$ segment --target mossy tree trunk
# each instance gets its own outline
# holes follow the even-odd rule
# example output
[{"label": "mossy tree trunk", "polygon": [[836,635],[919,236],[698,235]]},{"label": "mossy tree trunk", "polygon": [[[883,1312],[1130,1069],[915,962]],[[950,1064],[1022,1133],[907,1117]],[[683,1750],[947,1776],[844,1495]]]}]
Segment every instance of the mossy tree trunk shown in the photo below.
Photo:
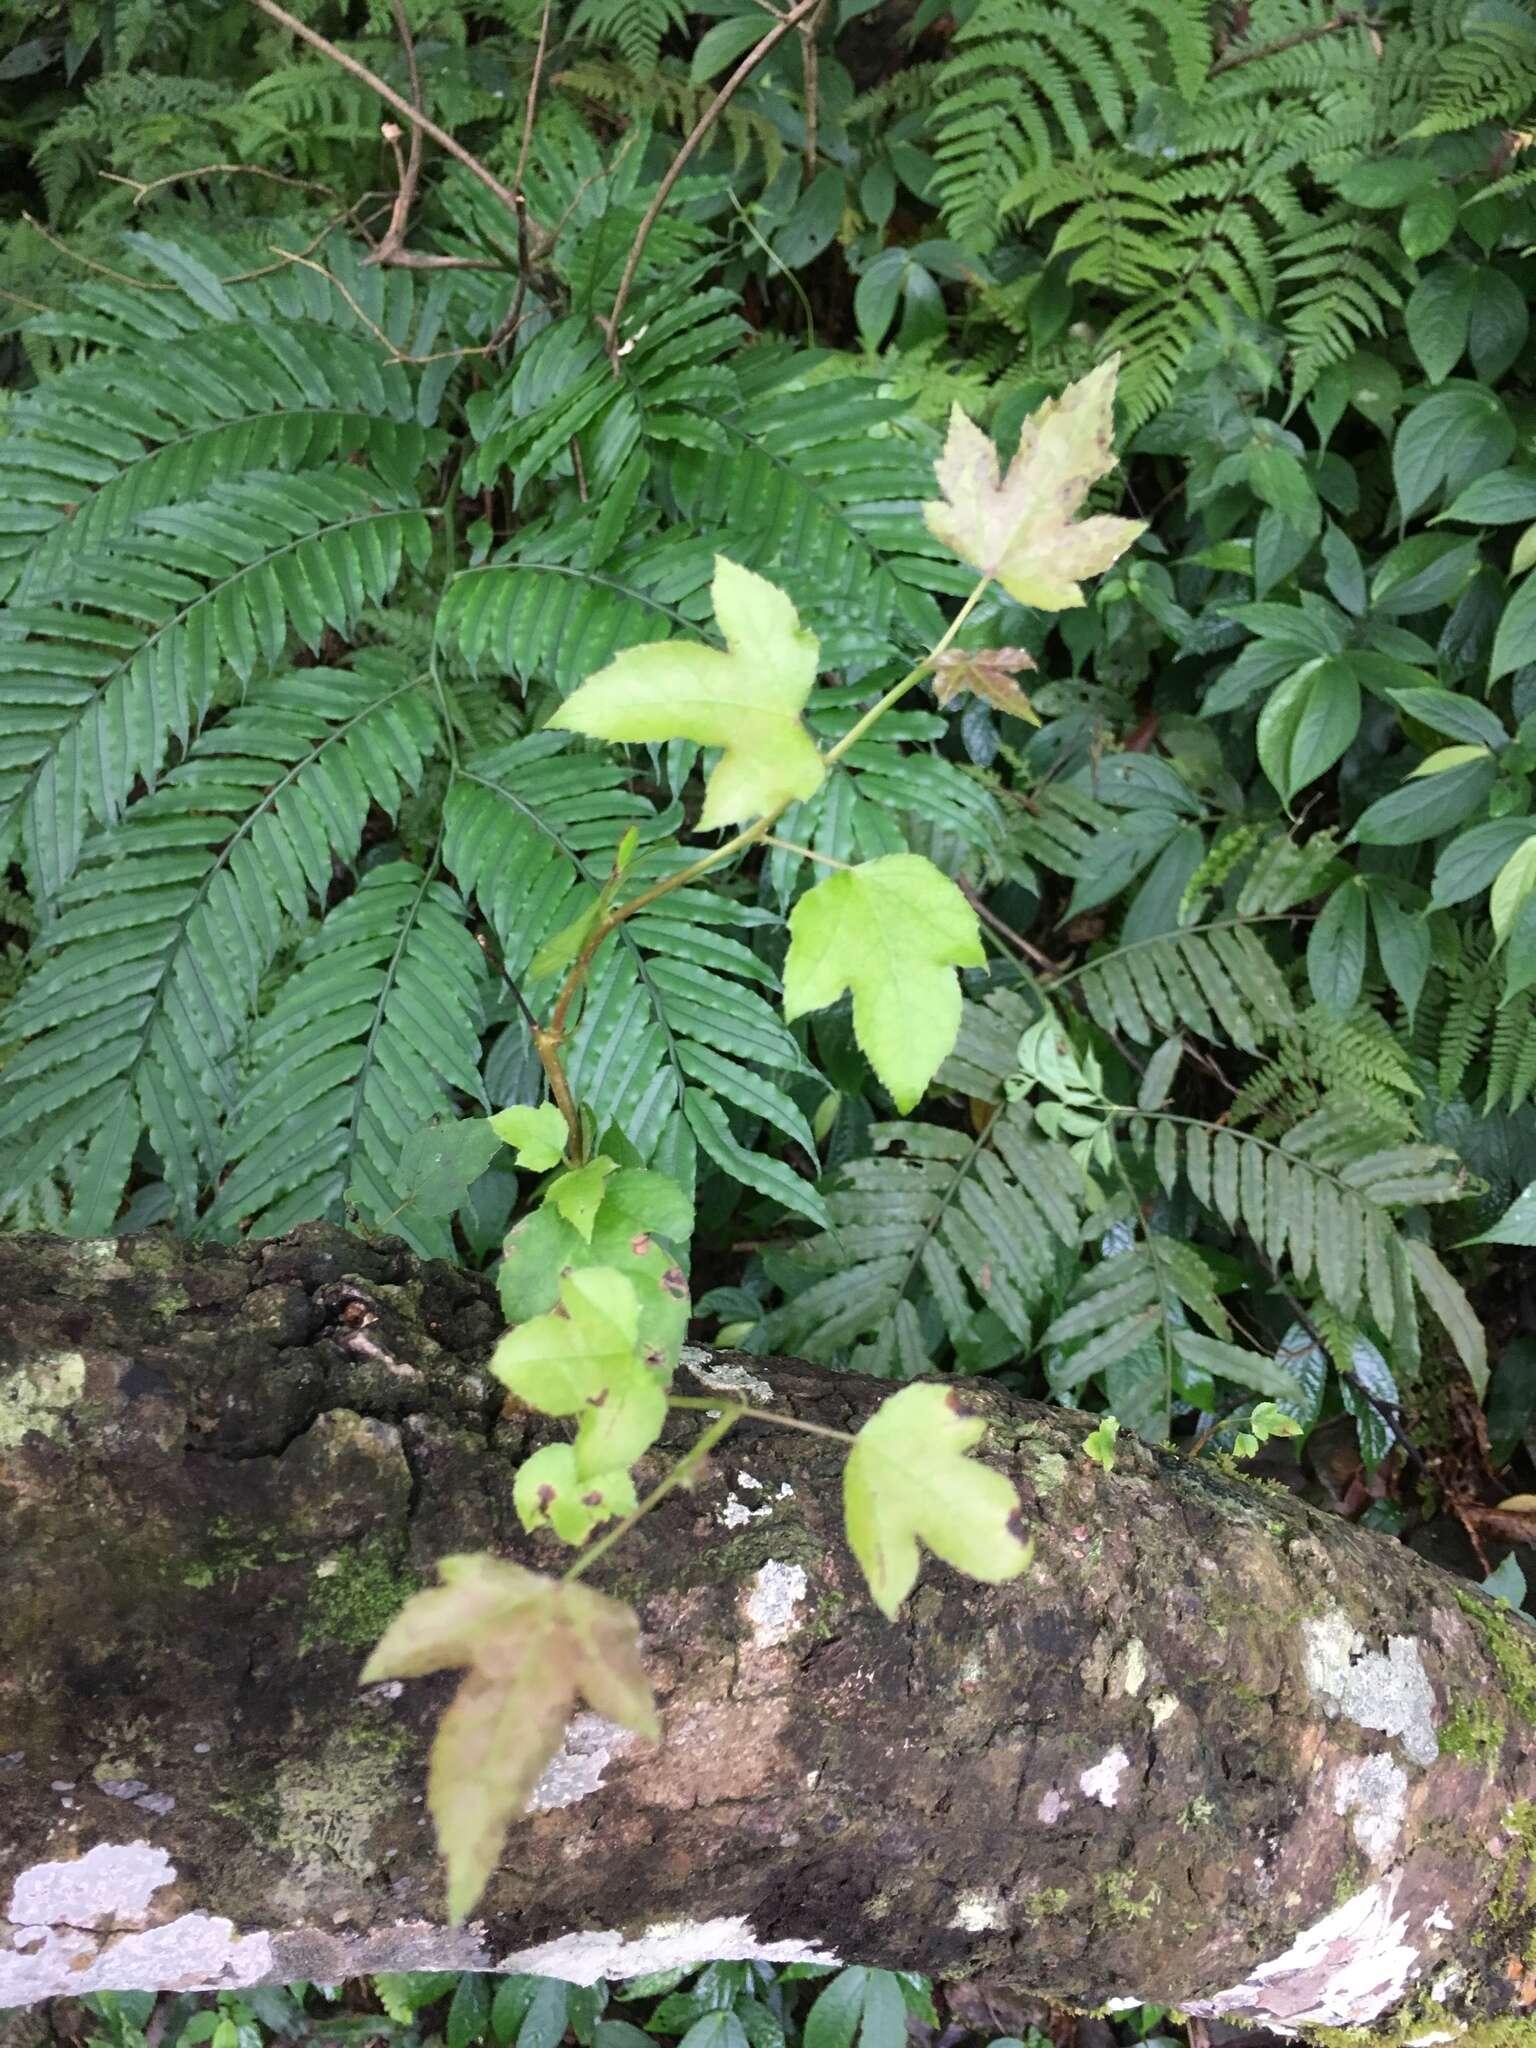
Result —
[{"label": "mossy tree trunk", "polygon": [[[485,1281],[320,1227],[263,1244],[194,1247],[164,1238],[0,1241],[0,1513],[7,1558],[0,1632],[0,2006],[96,1988],[217,1986],[423,1967],[517,1968],[584,1980],[722,1956],[858,1961],[989,1978],[1079,2007],[1140,1998],[1306,2032],[1371,2025],[1394,2039],[1524,2039],[1536,1864],[1536,1635],[1412,1553],[1262,1487],[1130,1442],[1109,1477],[1080,1453],[1087,1422],[977,1385],[965,1393],[992,1425],[983,1452],[1020,1485],[1038,1548],[1029,1577],[986,1589],[931,1563],[895,1627],[867,1601],[840,1534],[837,1448],[813,1437],[744,1424],[695,1490],[672,1497],[592,1578],[639,1607],[667,1734],[654,1750],[589,1715],[577,1719],[470,1928],[449,1932],[422,1793],[424,1748],[453,1681],[357,1688],[360,1656],[441,1554],[485,1547],[557,1570],[560,1548],[517,1530],[508,1477],[543,1425],[506,1415],[484,1367],[499,1321]],[[703,1388],[746,1373],[761,1404],[855,1428],[886,1389],[796,1363],[693,1353]],[[675,1452],[700,1422],[687,1415],[668,1434]]]}]

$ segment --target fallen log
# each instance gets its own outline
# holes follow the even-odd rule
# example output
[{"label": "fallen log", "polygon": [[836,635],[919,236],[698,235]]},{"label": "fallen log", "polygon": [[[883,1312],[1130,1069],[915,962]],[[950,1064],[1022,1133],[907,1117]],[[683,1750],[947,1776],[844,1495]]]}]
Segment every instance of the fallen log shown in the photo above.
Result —
[{"label": "fallen log", "polygon": [[[0,1505],[6,1558],[0,1644],[0,2007],[95,1989],[214,1987],[420,1968],[523,1969],[585,1982],[718,1957],[858,1961],[994,1981],[1081,2008],[1141,1999],[1287,2031],[1374,2026],[1396,2041],[1529,2039],[1536,1857],[1536,1636],[1507,1610],[1388,1540],[1314,1512],[1281,1490],[1124,1440],[1112,1475],[1081,1455],[1088,1422],[975,1383],[964,1395],[990,1422],[982,1453],[1017,1482],[1037,1546],[1031,1573],[1000,1588],[973,1584],[932,1561],[894,1627],[872,1608],[841,1536],[838,1449],[816,1438],[743,1423],[692,1491],[671,1496],[591,1577],[639,1609],[666,1730],[656,1749],[591,1715],[577,1717],[470,1926],[450,1930],[423,1797],[423,1752],[454,1679],[357,1687],[361,1656],[442,1554],[485,1548],[555,1571],[570,1554],[517,1528],[509,1473],[552,1425],[516,1414],[483,1369],[500,1324],[485,1280],[317,1225],[260,1245],[191,1245],[163,1237],[0,1240]],[[886,1389],[799,1363],[697,1351],[684,1370],[799,1417],[855,1429]],[[684,1448],[700,1418],[677,1416],[666,1446]]]}]

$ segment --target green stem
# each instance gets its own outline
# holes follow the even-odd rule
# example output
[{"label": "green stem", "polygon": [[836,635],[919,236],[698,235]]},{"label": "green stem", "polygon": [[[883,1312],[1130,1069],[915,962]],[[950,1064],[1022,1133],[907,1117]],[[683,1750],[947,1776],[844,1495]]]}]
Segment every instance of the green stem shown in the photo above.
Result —
[{"label": "green stem", "polygon": [[748,1411],[737,1404],[726,1404],[713,1424],[702,1432],[691,1447],[631,1513],[619,1522],[573,1563],[563,1575],[563,1583],[570,1583],[580,1578],[588,1568],[625,1537],[654,1506],[698,1469],[713,1449]]},{"label": "green stem", "polygon": [[[610,913],[593,930],[569,972],[558,997],[545,1035],[549,1051],[558,1057],[558,1046],[563,1039],[570,1007],[585,980],[595,954],[609,935],[635,914],[750,847],[768,840],[773,825],[794,799],[787,798],[717,848],[656,883]],[[989,587],[991,576],[981,577],[935,647],[882,696],[822,757],[825,766],[833,765],[914,686],[949,647]]]},{"label": "green stem", "polygon": [[849,751],[880,718],[906,694],[949,647],[990,586],[991,576],[983,576],[971,592],[935,647],[880,698],[823,757],[826,764],[831,765]]},{"label": "green stem", "polygon": [[[749,1419],[849,1444],[856,1442],[855,1434],[762,1409],[733,1403],[737,1419]],[[668,1406],[681,1410],[696,1410],[713,1413],[719,1409],[719,1397],[685,1397],[668,1395]]]}]

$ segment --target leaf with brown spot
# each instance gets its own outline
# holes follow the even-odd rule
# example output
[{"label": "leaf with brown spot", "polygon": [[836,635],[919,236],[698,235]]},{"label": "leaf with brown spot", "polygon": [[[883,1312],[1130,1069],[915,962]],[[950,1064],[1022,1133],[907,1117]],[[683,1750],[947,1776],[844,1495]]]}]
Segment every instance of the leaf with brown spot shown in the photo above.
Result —
[{"label": "leaf with brown spot", "polygon": [[428,1804],[448,1871],[448,1906],[454,1925],[466,1920],[498,1864],[510,1824],[523,1812],[537,1781],[559,1748],[564,1729],[577,1701],[638,1734],[657,1741],[660,1729],[650,1685],[640,1660],[638,1622],[629,1607],[580,1585],[554,1581],[489,1555],[471,1554],[440,1560],[441,1586],[418,1593],[407,1602],[365,1665],[359,1683],[418,1676],[442,1669],[465,1668],[468,1674],[438,1728],[429,1765]]},{"label": "leaf with brown spot", "polygon": [[1012,678],[1038,666],[1026,650],[1014,647],[973,650],[949,650],[937,656],[933,664],[934,692],[940,704],[947,704],[963,691],[969,691],[1004,713],[1037,726],[1042,724],[1027,695]]},{"label": "leaf with brown spot", "polygon": [[1053,612],[1083,605],[1080,579],[1105,571],[1146,528],[1146,522],[1105,516],[1076,519],[1092,484],[1113,470],[1113,401],[1119,358],[1113,355],[1056,399],[1048,400],[1025,420],[1016,453],[1004,478],[992,439],[955,406],[936,477],[943,498],[924,504],[925,519],[934,537],[1025,605]]},{"label": "leaf with brown spot", "polygon": [[843,1473],[847,1537],[879,1608],[892,1619],[916,1581],[920,1563],[919,1541],[959,1571],[988,1583],[1004,1582],[1027,1570],[1034,1546],[1023,1537],[1018,1493],[1005,1476],[967,1456],[985,1433],[984,1419],[962,1412],[954,1388],[930,1383],[908,1386],[887,1399],[859,1431]]}]

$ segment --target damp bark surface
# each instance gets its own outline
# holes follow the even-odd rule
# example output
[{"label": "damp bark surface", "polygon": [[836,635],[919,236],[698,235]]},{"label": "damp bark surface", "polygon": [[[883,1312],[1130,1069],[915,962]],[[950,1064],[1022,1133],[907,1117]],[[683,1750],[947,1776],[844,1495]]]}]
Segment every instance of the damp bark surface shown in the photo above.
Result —
[{"label": "damp bark surface", "polygon": [[[985,1978],[1080,2008],[1136,1998],[1319,2037],[1529,2039],[1536,1862],[1536,1632],[1408,1551],[1267,1488],[1123,1439],[1112,1475],[1081,1453],[1088,1422],[970,1382],[957,1395],[990,1423],[981,1454],[1017,1482],[1036,1547],[1031,1573],[1006,1587],[977,1586],[931,1560],[896,1625],[870,1605],[841,1535],[839,1449],[813,1437],[744,1422],[692,1491],[671,1496],[590,1578],[638,1607],[666,1730],[659,1748],[579,1715],[470,1926],[450,1930],[423,1797],[425,1750],[453,1679],[358,1687],[362,1655],[441,1555],[482,1548],[555,1572],[570,1554],[517,1528],[510,1474],[550,1426],[514,1414],[484,1370],[500,1321],[485,1280],[317,1225],[260,1245],[190,1246],[169,1238],[0,1239],[0,2007],[94,1989],[216,1987],[416,1968],[522,1969],[582,1981],[725,1957],[858,1962]],[[688,1393],[732,1390],[789,1415],[855,1430],[888,1389],[795,1362],[689,1350],[679,1380]],[[649,1462],[656,1477],[703,1421],[686,1415]]]}]

